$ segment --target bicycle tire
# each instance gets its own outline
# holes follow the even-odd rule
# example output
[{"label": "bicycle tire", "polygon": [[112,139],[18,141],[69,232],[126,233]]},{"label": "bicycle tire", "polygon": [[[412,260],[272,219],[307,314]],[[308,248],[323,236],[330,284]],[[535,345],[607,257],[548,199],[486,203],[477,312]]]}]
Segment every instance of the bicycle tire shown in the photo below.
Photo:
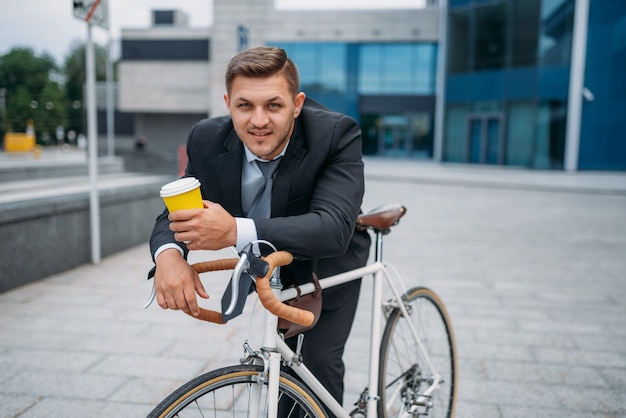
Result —
[{"label": "bicycle tire", "polygon": [[429,385],[428,368],[399,308],[393,308],[389,314],[381,342],[378,391],[380,398],[378,405],[378,416],[389,418],[403,415],[454,418],[457,398],[457,363],[455,338],[447,310],[439,297],[432,290],[422,287],[417,287],[408,291],[403,298],[413,325],[429,356],[431,363],[444,381],[428,398],[420,397]]},{"label": "bicycle tire", "polygon": [[[248,417],[250,411],[249,399],[251,387],[258,385],[257,378],[263,370],[263,366],[251,365],[236,365],[210,371],[184,384],[167,397],[149,414],[147,418],[200,417],[208,416]],[[305,414],[299,416],[298,407],[293,407],[288,411],[279,411],[279,416],[284,417],[298,416],[311,417],[327,417],[320,403],[307,387],[290,376],[281,372],[279,379],[279,399],[291,399]],[[266,410],[267,404],[261,404],[257,416],[267,416]],[[267,383],[262,386],[262,399],[266,399],[267,389]]]}]

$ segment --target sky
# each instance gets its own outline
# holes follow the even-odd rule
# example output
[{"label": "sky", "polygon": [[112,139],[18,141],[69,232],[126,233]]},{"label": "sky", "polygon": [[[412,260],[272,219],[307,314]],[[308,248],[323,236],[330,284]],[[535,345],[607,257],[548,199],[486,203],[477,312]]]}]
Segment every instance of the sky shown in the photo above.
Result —
[{"label": "sky", "polygon": [[[58,64],[62,65],[65,58],[69,53],[73,41],[85,42],[87,37],[87,25],[73,15],[73,0],[0,0],[0,57],[15,47],[29,47],[39,55],[46,52],[54,57]],[[190,27],[209,27],[212,23],[212,0],[106,0],[109,8],[109,32],[96,26],[92,30],[93,41],[105,46],[110,36],[114,42],[120,39],[121,28],[148,28],[151,22],[151,11],[155,9],[176,9],[188,14]],[[424,0],[275,0],[277,9],[301,9],[408,8],[420,7]]]}]

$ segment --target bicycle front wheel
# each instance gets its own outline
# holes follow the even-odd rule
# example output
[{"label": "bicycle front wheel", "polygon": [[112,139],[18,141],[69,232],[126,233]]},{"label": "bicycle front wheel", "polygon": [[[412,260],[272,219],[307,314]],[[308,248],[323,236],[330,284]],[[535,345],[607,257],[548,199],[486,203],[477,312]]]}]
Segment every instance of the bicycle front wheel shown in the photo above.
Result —
[{"label": "bicycle front wheel", "polygon": [[[381,342],[379,377],[379,392],[380,398],[378,412],[379,417],[420,416],[452,418],[455,412],[457,384],[457,365],[455,339],[449,316],[440,298],[428,288],[412,288],[403,298],[409,317],[405,317],[398,306],[390,311]],[[428,394],[427,390],[432,387],[436,372],[442,380],[432,393]],[[411,324],[424,347],[425,353],[420,350],[411,330]]]},{"label": "bicycle front wheel", "polygon": [[[267,384],[259,383],[258,375],[263,371],[263,367],[254,365],[238,365],[215,370],[202,375],[181,386],[164,400],[149,414],[147,418],[155,418],[178,417],[182,418],[197,417],[267,417]],[[281,373],[279,380],[279,417],[326,417],[324,410],[309,389],[290,376]],[[261,400],[255,403],[253,399]]]}]

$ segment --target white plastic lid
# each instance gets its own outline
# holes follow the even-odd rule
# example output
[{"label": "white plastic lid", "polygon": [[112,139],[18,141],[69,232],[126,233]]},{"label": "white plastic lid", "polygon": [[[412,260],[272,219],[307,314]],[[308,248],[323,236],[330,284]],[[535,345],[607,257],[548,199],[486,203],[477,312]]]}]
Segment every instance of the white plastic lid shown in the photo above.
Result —
[{"label": "white plastic lid", "polygon": [[161,187],[160,194],[161,197],[169,197],[181,194],[192,190],[200,186],[200,182],[196,178],[192,177],[186,177],[173,181]]}]

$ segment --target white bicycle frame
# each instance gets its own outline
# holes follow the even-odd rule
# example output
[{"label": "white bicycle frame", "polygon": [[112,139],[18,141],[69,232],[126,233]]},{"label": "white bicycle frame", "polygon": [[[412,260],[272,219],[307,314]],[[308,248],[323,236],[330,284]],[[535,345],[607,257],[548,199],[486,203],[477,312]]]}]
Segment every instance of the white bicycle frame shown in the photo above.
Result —
[{"label": "white bicycle frame", "polygon": [[[378,392],[378,371],[383,307],[399,308],[405,318],[410,317],[405,304],[397,302],[403,300],[394,280],[401,284],[399,276],[391,266],[382,262],[382,236],[377,236],[376,261],[370,265],[318,280],[322,289],[333,287],[354,280],[371,275],[373,279],[373,298],[370,331],[370,353],[367,406],[367,418],[377,418],[377,403],[380,399]],[[277,413],[278,400],[279,375],[281,358],[288,362],[290,367],[306,384],[324,405],[337,417],[350,418],[349,414],[332,396],[300,359],[298,354],[291,350],[276,331],[278,318],[265,309],[263,349],[269,359],[268,404],[268,417],[275,418]],[[427,397],[440,385],[441,377],[434,368],[424,346],[411,322],[407,321],[410,331],[430,371],[434,381],[424,393],[423,398]],[[276,297],[283,301],[298,297],[297,290],[292,288],[281,290],[275,282],[273,288]],[[387,281],[393,295],[392,301],[386,304],[383,303],[383,278]],[[301,295],[311,293],[315,290],[313,282],[300,286]],[[260,399],[260,387],[258,393]]]}]

